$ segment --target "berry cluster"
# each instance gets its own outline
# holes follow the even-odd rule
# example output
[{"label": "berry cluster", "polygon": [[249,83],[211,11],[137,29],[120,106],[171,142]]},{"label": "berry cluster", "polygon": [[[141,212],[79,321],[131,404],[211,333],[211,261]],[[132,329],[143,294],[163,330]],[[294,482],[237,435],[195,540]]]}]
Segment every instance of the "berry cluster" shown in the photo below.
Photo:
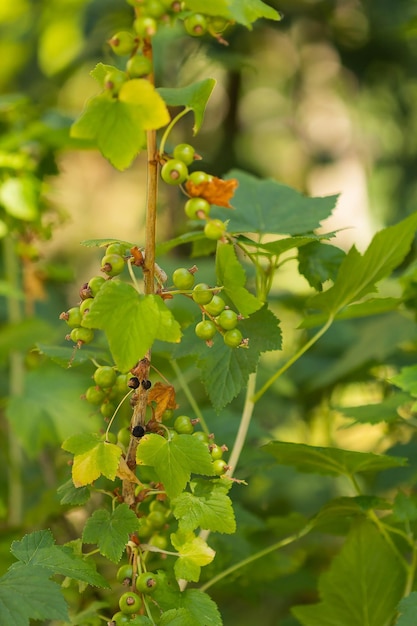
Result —
[{"label": "berry cluster", "polygon": [[129,386],[129,374],[117,374],[116,370],[110,366],[98,366],[93,375],[94,384],[88,387],[83,397],[87,400],[87,402],[95,407],[99,408],[101,415],[107,420],[113,416],[119,403],[126,394]]}]

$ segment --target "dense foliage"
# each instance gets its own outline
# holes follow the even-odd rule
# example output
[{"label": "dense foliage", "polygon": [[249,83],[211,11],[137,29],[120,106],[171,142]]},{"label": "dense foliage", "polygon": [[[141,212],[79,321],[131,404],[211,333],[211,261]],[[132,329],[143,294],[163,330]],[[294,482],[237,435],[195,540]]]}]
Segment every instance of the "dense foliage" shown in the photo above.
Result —
[{"label": "dense foliage", "polygon": [[[242,40],[250,51],[260,19],[273,33],[280,30],[282,13],[260,0],[134,0],[100,3],[66,2],[57,16],[43,7],[35,77],[24,94],[18,85],[31,70],[34,6],[23,0],[0,13],[0,19],[23,39],[3,74],[17,89],[0,100],[0,232],[2,251],[0,355],[2,372],[2,459],[5,469],[1,486],[2,572],[0,579],[0,626],[26,626],[33,621],[84,626],[199,626],[278,624],[285,626],[409,626],[417,610],[416,575],[417,560],[415,475],[417,370],[415,355],[417,268],[413,253],[417,222],[411,182],[402,171],[393,182],[407,192],[406,215],[384,204],[390,225],[379,228],[365,248],[338,245],[340,233],[327,226],[339,200],[336,194],[311,196],[258,171],[272,146],[255,147],[250,134],[241,142],[263,154],[256,168],[248,166],[256,157],[242,154],[234,161],[228,131],[237,121],[232,95],[223,138],[215,135],[198,145],[220,79],[199,72],[199,50],[218,57],[238,83],[243,78]],[[97,154],[109,175],[126,182],[124,171],[146,175],[135,232],[90,238],[78,233],[93,268],[80,267],[78,249],[65,258],[44,253],[66,216],[47,195],[53,179],[63,171],[63,155],[84,150]],[[352,27],[348,32],[338,3],[328,22],[353,68],[354,48],[364,44],[374,14],[347,12]],[[319,21],[318,6],[292,8],[288,21],[308,33]],[[395,13],[396,49],[403,54],[414,22]],[[304,161],[305,171],[334,156],[324,140]],[[83,107],[70,90],[88,75],[96,83]],[[88,69],[82,54],[81,20],[95,53]],[[290,56],[279,82],[295,79]],[[123,223],[125,195],[112,209]],[[406,103],[413,87],[405,76],[402,92]],[[76,290],[68,289],[74,272],[83,278]]]}]

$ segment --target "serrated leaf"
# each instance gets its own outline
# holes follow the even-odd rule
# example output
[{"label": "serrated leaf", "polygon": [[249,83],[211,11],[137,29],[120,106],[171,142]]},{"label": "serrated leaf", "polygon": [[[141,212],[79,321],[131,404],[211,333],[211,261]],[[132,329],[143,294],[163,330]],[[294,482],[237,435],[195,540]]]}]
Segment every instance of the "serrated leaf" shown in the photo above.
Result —
[{"label": "serrated leaf", "polygon": [[49,580],[50,572],[38,566],[18,564],[12,567],[5,575],[0,578],[0,625],[5,626],[29,626],[29,620],[69,620],[67,606],[58,584]]},{"label": "serrated leaf", "polygon": [[398,610],[400,614],[395,626],[415,626],[416,622],[417,608],[417,592],[413,591],[406,597],[401,600],[398,607]]},{"label": "serrated leaf", "polygon": [[275,241],[265,242],[256,242],[244,236],[239,236],[239,240],[240,240],[247,245],[252,246],[258,249],[265,250],[271,254],[279,256],[289,250],[296,248],[301,248],[311,243],[315,243],[328,240],[334,237],[337,231],[327,233],[319,234],[311,233],[307,235],[300,236],[286,237],[281,238]]},{"label": "serrated leaf", "polygon": [[158,88],[158,92],[168,106],[183,106],[188,110],[192,110],[194,114],[194,118],[193,135],[197,134],[200,129],[202,124],[207,103],[216,84],[215,80],[210,78],[181,88]]},{"label": "serrated leaf", "polygon": [[181,328],[164,302],[159,296],[150,295],[142,296],[131,285],[117,280],[110,280],[103,285],[94,299],[88,312],[83,319],[83,325],[90,328],[99,328],[105,331],[114,361],[121,372],[128,372],[142,358],[151,347],[155,339],[171,342],[178,342],[181,337]]},{"label": "serrated leaf", "polygon": [[116,476],[122,451],[118,445],[112,444],[102,440],[98,435],[90,434],[79,434],[71,437],[64,441],[62,445],[63,449],[74,454],[74,459],[72,467],[72,476],[75,487],[81,487],[90,484],[103,475],[113,481]]},{"label": "serrated leaf", "polygon": [[406,577],[406,571],[392,548],[385,540],[373,524],[367,521],[362,521],[353,527],[339,555],[333,559],[330,569],[320,577],[319,586],[321,602],[315,605],[294,607],[291,611],[303,626],[385,626],[391,624],[398,603],[403,594]]},{"label": "serrated leaf", "polygon": [[414,213],[404,220],[393,226],[388,227],[378,232],[363,255],[359,253],[355,246],[351,248],[341,264],[335,283],[330,289],[312,298],[311,303],[312,307],[324,310],[332,314],[336,314],[340,310],[351,303],[356,302],[368,294],[377,291],[376,284],[391,273],[404,259],[408,253],[412,244],[417,226],[417,213]]},{"label": "serrated leaf", "polygon": [[83,543],[93,543],[97,545],[101,554],[113,562],[118,563],[121,558],[130,534],[134,532],[138,529],[138,520],[134,512],[129,508],[127,504],[120,504],[114,511],[110,512],[104,509],[97,510],[93,514],[87,521],[83,531],[82,538]]},{"label": "serrated leaf", "polygon": [[369,510],[387,511],[392,509],[392,505],[387,501],[375,496],[359,496],[355,497],[341,497],[333,499],[328,502],[322,507],[313,520],[314,527],[320,530],[341,520],[350,521],[351,519],[360,517],[364,518],[367,514]]},{"label": "serrated leaf", "polygon": [[107,581],[96,570],[93,561],[86,561],[81,557],[75,554],[70,547],[55,545],[55,540],[50,530],[43,530],[37,531],[25,536],[21,541],[16,541],[12,543],[11,550],[15,557],[26,565],[31,565],[42,568],[49,572],[49,576],[56,574],[60,574],[76,580],[82,581],[94,586],[108,588],[110,587]]},{"label": "serrated leaf", "polygon": [[337,448],[311,446],[304,444],[274,441],[263,446],[264,450],[273,455],[279,464],[293,466],[300,472],[324,474],[334,476],[351,476],[359,472],[378,471],[396,467],[403,467],[408,463],[406,458],[395,457],[345,450]]},{"label": "serrated leaf", "polygon": [[394,502],[393,513],[395,520],[403,523],[417,520],[417,497],[413,494],[406,494],[400,490],[396,495]]},{"label": "serrated leaf", "polygon": [[186,7],[193,11],[204,13],[208,15],[223,17],[228,20],[235,21],[245,26],[250,29],[253,22],[260,18],[264,18],[276,21],[280,20],[281,16],[277,11],[260,0],[210,0],[210,4],[205,0],[189,0]]},{"label": "serrated leaf", "polygon": [[36,346],[40,354],[41,354],[46,356],[61,367],[66,368],[71,364],[71,367],[75,367],[81,365],[94,359],[99,360],[110,356],[108,352],[103,349],[97,348],[90,348],[87,346],[83,346],[82,350],[74,350],[74,347],[60,346],[51,346],[39,343]]},{"label": "serrated leaf", "polygon": [[172,440],[168,440],[156,434],[148,434],[142,438],[137,449],[137,463],[153,467],[170,498],[174,498],[182,492],[190,479],[191,473],[210,476],[214,474],[210,454],[206,445],[191,435],[179,435]]},{"label": "serrated leaf", "polygon": [[158,621],[159,626],[197,626],[192,615],[187,609],[183,608],[178,609],[171,609],[163,613],[159,622]]},{"label": "serrated leaf", "polygon": [[82,506],[89,500],[90,496],[90,490],[88,487],[84,487],[76,488],[73,483],[72,479],[69,479],[57,489],[57,492],[60,497],[60,505],[77,505]]},{"label": "serrated leaf", "polygon": [[120,243],[130,248],[134,246],[135,244],[127,241],[113,238],[101,238],[97,239],[82,240],[79,244],[87,247],[105,247],[112,243]]},{"label": "serrated leaf", "polygon": [[186,531],[192,531],[199,527],[200,528],[222,533],[234,533],[236,529],[236,524],[231,500],[227,495],[218,481],[212,482],[195,481],[192,485],[192,493],[186,491],[172,501],[173,511],[174,515],[179,521],[179,529]]},{"label": "serrated leaf", "polygon": [[217,284],[224,287],[222,291],[234,305],[239,313],[244,316],[248,316],[263,307],[262,302],[249,292],[244,286],[246,283],[246,275],[244,269],[237,259],[236,252],[232,244],[225,244],[219,243],[217,247],[216,258],[216,268]]},{"label": "serrated leaf", "polygon": [[327,218],[335,207],[338,196],[332,196],[312,198],[304,196],[295,190],[270,179],[260,179],[239,170],[232,170],[225,177],[238,179],[239,185],[232,200],[236,211],[223,210],[219,209],[216,213],[225,219],[229,220],[228,231],[234,233],[257,233],[261,234],[272,233],[292,235],[299,235],[311,232],[320,226],[321,221]]},{"label": "serrated leaf", "polygon": [[200,537],[195,536],[193,532],[179,531],[170,535],[171,543],[180,555],[175,562],[174,568],[177,579],[183,579],[194,582],[199,582],[201,567],[211,563],[215,555],[215,551]]},{"label": "serrated leaf", "polygon": [[401,369],[400,373],[390,378],[389,382],[406,391],[413,397],[417,397],[417,364],[412,366],[406,366]]},{"label": "serrated leaf", "polygon": [[229,403],[245,386],[251,373],[255,371],[261,353],[279,349],[281,345],[281,334],[278,320],[268,308],[264,307],[239,323],[239,327],[244,337],[249,339],[248,348],[230,348],[225,345],[222,336],[215,336],[212,347],[208,348],[203,342],[196,342],[194,329],[190,328],[185,331],[183,340],[176,353],[176,357],[187,356],[191,354],[196,355],[196,364],[201,372],[201,377],[214,408],[219,410]]},{"label": "serrated leaf", "polygon": [[341,413],[347,418],[354,419],[353,424],[360,423],[366,423],[375,424],[383,422],[390,423],[397,421],[400,417],[397,410],[406,403],[410,401],[410,397],[405,394],[398,393],[390,396],[380,402],[363,406],[345,407],[337,407],[336,410]]},{"label": "serrated leaf", "polygon": [[300,247],[298,252],[299,268],[300,273],[304,276],[312,287],[318,291],[322,291],[322,286],[325,281],[330,280],[335,280],[339,267],[345,256],[345,252],[336,246],[321,244],[318,242],[312,242],[304,246]]}]

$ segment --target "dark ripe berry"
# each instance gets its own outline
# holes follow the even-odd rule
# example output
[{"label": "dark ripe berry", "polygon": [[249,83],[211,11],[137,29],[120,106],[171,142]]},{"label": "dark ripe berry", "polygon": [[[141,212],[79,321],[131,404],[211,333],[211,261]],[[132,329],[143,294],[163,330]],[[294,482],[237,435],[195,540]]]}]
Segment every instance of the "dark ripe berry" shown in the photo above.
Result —
[{"label": "dark ripe berry", "polygon": [[223,475],[226,471],[227,467],[227,464],[222,458],[213,461],[213,471],[215,475],[219,476]]},{"label": "dark ripe berry", "polygon": [[72,307],[67,312],[60,314],[60,319],[65,320],[68,326],[72,328],[80,327],[82,319],[81,311],[79,307]]},{"label": "dark ripe berry", "polygon": [[234,348],[239,346],[242,342],[243,338],[242,333],[236,328],[234,328],[234,329],[226,331],[227,332],[223,335],[224,343],[228,346]]},{"label": "dark ripe berry", "polygon": [[80,289],[79,294],[81,299],[84,300],[92,297],[93,295],[91,290],[89,287],[88,283],[84,283]]},{"label": "dark ripe berry", "polygon": [[212,301],[213,293],[210,289],[208,285],[204,283],[199,283],[194,287],[192,295],[193,300],[198,304],[205,305]]},{"label": "dark ripe berry", "polygon": [[229,309],[224,309],[221,313],[216,321],[218,322],[221,327],[225,330],[230,330],[234,329],[237,325],[238,321],[238,315],[233,311]]},{"label": "dark ripe berry", "polygon": [[108,42],[114,52],[118,55],[124,56],[125,55],[129,55],[132,51],[135,44],[133,35],[127,31],[120,31],[113,36]]},{"label": "dark ripe berry", "polygon": [[110,366],[99,366],[95,371],[93,377],[94,381],[99,387],[106,388],[112,387],[116,380],[117,376],[116,371]]},{"label": "dark ripe berry", "polygon": [[128,564],[123,564],[125,565],[120,566],[117,572],[116,577],[117,581],[121,583],[126,585],[130,585],[132,581],[133,577],[133,569],[132,565]]},{"label": "dark ripe berry", "polygon": [[218,295],[214,295],[212,299],[208,304],[203,306],[206,312],[215,317],[219,315],[224,310],[225,306],[225,301],[219,296]]},{"label": "dark ripe berry", "polygon": [[195,333],[198,338],[208,341],[212,339],[215,335],[217,331],[216,326],[211,320],[203,320],[196,325],[195,329]]},{"label": "dark ripe berry", "polygon": [[204,229],[204,233],[207,238],[211,240],[218,240],[222,238],[226,230],[226,225],[219,219],[214,219],[208,221],[205,225]]},{"label": "dark ripe berry", "polygon": [[173,153],[174,158],[184,162],[186,165],[190,165],[194,160],[195,151],[194,147],[189,144],[182,143],[175,146]]},{"label": "dark ripe berry", "polygon": [[149,388],[153,385],[152,384],[150,380],[142,380],[141,385],[142,383],[142,387],[146,390],[151,389]]},{"label": "dark ripe berry", "polygon": [[143,572],[143,573],[139,575],[136,581],[136,589],[141,593],[149,594],[156,590],[158,582],[155,576],[151,573],[147,572]]},{"label": "dark ripe berry", "polygon": [[80,308],[81,315],[84,316],[89,310],[94,300],[93,298],[88,298],[84,300],[83,300],[79,308]]},{"label": "dark ripe berry", "polygon": [[188,175],[188,169],[185,163],[177,159],[171,159],[162,166],[161,171],[161,176],[164,182],[171,185],[180,185],[187,179]]},{"label": "dark ripe berry", "polygon": [[103,286],[106,281],[105,277],[99,276],[94,276],[89,280],[88,285],[92,295],[92,297],[96,296],[101,287]]},{"label": "dark ripe berry", "polygon": [[210,205],[208,201],[203,198],[199,197],[193,197],[186,202],[184,206],[184,210],[187,216],[191,219],[202,219],[208,216],[210,212]]},{"label": "dark ripe berry", "polygon": [[136,377],[132,377],[130,378],[129,379],[127,385],[129,388],[136,389],[139,387],[140,383],[139,379]]},{"label": "dark ripe berry", "polygon": [[155,19],[149,16],[144,16],[136,18],[133,24],[136,33],[141,37],[151,37],[156,34],[157,30],[157,23]]},{"label": "dark ripe berry", "polygon": [[174,426],[175,431],[179,434],[192,434],[194,430],[194,427],[189,417],[185,415],[180,415],[175,419]]},{"label": "dark ripe berry", "polygon": [[145,433],[145,428],[144,430],[143,426],[137,425],[133,427],[132,432],[132,436],[139,438],[143,437]]},{"label": "dark ripe berry", "polygon": [[80,327],[76,327],[78,328],[73,328],[70,334],[70,339],[74,342],[78,344],[87,344],[92,342],[94,338],[94,332],[92,329]]},{"label": "dark ripe berry", "polygon": [[183,290],[188,290],[192,288],[194,284],[195,280],[194,274],[189,271],[188,269],[184,268],[177,268],[173,273],[172,278],[174,286],[178,289]]},{"label": "dark ripe berry", "polygon": [[188,180],[197,186],[203,183],[209,182],[212,178],[210,175],[203,171],[193,171],[189,176]]},{"label": "dark ripe berry", "polygon": [[106,395],[103,389],[97,386],[90,386],[85,393],[85,397],[87,401],[91,404],[96,405],[100,405],[103,401]]},{"label": "dark ripe berry", "polygon": [[136,593],[132,592],[126,592],[120,597],[119,602],[119,607],[122,612],[127,615],[131,615],[138,612],[142,606],[142,599]]},{"label": "dark ripe berry", "polygon": [[138,54],[128,60],[126,67],[128,73],[132,78],[146,76],[150,74],[152,70],[152,65],[149,59],[141,54]]},{"label": "dark ripe berry", "polygon": [[197,37],[204,35],[206,33],[208,26],[207,20],[205,16],[201,14],[196,13],[191,15],[184,20],[184,25],[186,32],[192,36]]},{"label": "dark ripe berry", "polygon": [[106,254],[103,258],[101,262],[101,266],[102,270],[107,274],[112,277],[118,275],[122,272],[124,268],[125,262],[122,256],[117,254]]}]

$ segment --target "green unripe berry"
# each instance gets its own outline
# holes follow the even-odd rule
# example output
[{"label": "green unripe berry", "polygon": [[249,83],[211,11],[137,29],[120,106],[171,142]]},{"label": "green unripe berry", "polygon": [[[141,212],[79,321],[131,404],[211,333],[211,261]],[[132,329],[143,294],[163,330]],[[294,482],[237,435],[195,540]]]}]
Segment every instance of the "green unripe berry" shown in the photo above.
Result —
[{"label": "green unripe berry", "polygon": [[220,476],[224,474],[226,472],[227,464],[223,459],[218,459],[213,461],[213,471],[216,476]]},{"label": "green unripe berry", "polygon": [[208,443],[209,439],[208,435],[205,432],[201,431],[196,431],[193,433],[193,437],[204,443]]},{"label": "green unripe berry", "polygon": [[65,313],[60,316],[60,319],[64,319],[69,327],[73,328],[80,327],[82,319],[82,315],[79,307],[72,307]]},{"label": "green unripe berry", "polygon": [[104,388],[108,388],[113,386],[116,380],[117,376],[116,371],[110,366],[99,366],[95,371],[93,377],[95,383],[100,387]]},{"label": "green unripe berry", "polygon": [[152,65],[149,59],[142,55],[136,55],[129,59],[126,66],[126,69],[129,75],[134,78],[139,77],[146,76],[150,74],[152,69]]},{"label": "green unripe berry", "polygon": [[123,257],[117,254],[106,254],[103,258],[101,264],[102,271],[103,271],[107,274],[112,277],[118,275],[123,271],[125,263]]},{"label": "green unripe berry", "polygon": [[126,426],[125,428],[120,429],[117,434],[117,441],[123,448],[127,449],[128,445],[129,445],[131,436],[129,430]]},{"label": "green unripe berry", "polygon": [[235,328],[234,329],[226,331],[227,332],[223,335],[224,343],[228,346],[234,348],[239,346],[242,342],[243,338],[242,334],[239,329]]},{"label": "green unripe berry", "polygon": [[184,143],[176,145],[174,149],[173,154],[174,159],[177,159],[184,162],[186,165],[190,165],[194,161],[195,151],[194,147],[189,144]]},{"label": "green unripe berry", "polygon": [[116,578],[118,582],[123,584],[130,585],[132,581],[133,575],[133,569],[132,565],[128,564],[123,564],[125,565],[120,566],[117,572],[116,577]]},{"label": "green unripe berry", "polygon": [[198,338],[208,341],[212,339],[215,335],[217,331],[216,326],[211,320],[203,320],[196,325],[195,329],[195,333]]},{"label": "green unripe berry", "polygon": [[188,269],[184,268],[177,268],[173,273],[172,278],[174,286],[178,289],[183,290],[188,290],[192,288],[194,284],[195,280],[194,274],[189,271]]},{"label": "green unripe berry", "polygon": [[168,544],[167,538],[163,535],[157,534],[155,534],[151,536],[149,540],[149,544],[154,546],[162,550],[164,550],[167,548]]},{"label": "green unripe berry", "polygon": [[225,306],[225,302],[220,296],[216,295],[214,295],[212,299],[208,304],[204,306],[204,309],[211,315],[215,317],[219,315],[224,310]]},{"label": "green unripe berry", "polygon": [[199,283],[194,287],[192,295],[193,300],[198,304],[205,305],[212,301],[213,293],[210,289],[208,285],[204,283]]},{"label": "green unripe berry", "polygon": [[123,257],[126,251],[126,246],[123,244],[119,242],[115,242],[110,244],[106,247],[106,255],[115,254]]},{"label": "green unripe berry", "polygon": [[83,300],[79,307],[81,315],[84,316],[89,310],[94,300],[93,298],[88,298],[84,300]]},{"label": "green unripe berry", "polygon": [[209,182],[212,178],[210,175],[203,171],[194,171],[189,175],[189,179],[188,180],[192,183],[197,186],[203,183]]},{"label": "green unripe berry", "polygon": [[168,184],[173,185],[180,185],[187,179],[188,175],[188,169],[185,163],[177,159],[171,159],[162,166],[161,171],[161,176],[164,181]]},{"label": "green unripe berry", "polygon": [[211,240],[218,240],[222,238],[226,230],[226,225],[219,219],[214,219],[207,222],[204,228],[204,233],[207,238]]},{"label": "green unripe berry", "polygon": [[105,418],[109,418],[113,417],[116,407],[112,402],[103,402],[100,407],[100,411],[101,415]]},{"label": "green unripe berry", "polygon": [[205,34],[207,30],[208,26],[207,20],[205,16],[201,14],[196,13],[191,15],[184,20],[184,25],[186,32],[190,35],[195,37],[199,37]]},{"label": "green unripe berry", "polygon": [[136,18],[133,24],[135,31],[139,36],[143,38],[147,37],[151,37],[155,35],[157,31],[157,24],[156,20],[152,17],[148,16],[143,16]]},{"label": "green unripe berry", "polygon": [[163,512],[155,510],[155,511],[150,512],[147,518],[150,525],[155,529],[160,529],[165,525],[166,519],[165,515]]},{"label": "green unripe berry", "polygon": [[85,397],[87,401],[91,404],[96,405],[100,405],[103,401],[105,397],[105,393],[103,389],[97,386],[90,386],[85,393]]},{"label": "green unripe berry", "polygon": [[83,344],[88,344],[92,342],[94,338],[94,330],[92,329],[81,327],[76,327],[78,328],[73,328],[70,334],[70,338],[73,342]]},{"label": "green unripe berry", "polygon": [[157,511],[162,512],[165,516],[167,512],[166,506],[165,508],[164,503],[158,500],[154,500],[150,503],[149,508],[150,512]]},{"label": "green unripe berry", "polygon": [[127,31],[120,31],[113,36],[108,42],[112,49],[115,54],[122,56],[131,54],[132,51],[135,44],[133,35]]},{"label": "green unripe berry", "polygon": [[156,590],[158,582],[156,578],[152,573],[148,572],[144,572],[139,575],[136,581],[136,587],[137,591],[141,593],[148,594],[152,593]]},{"label": "green unripe berry", "polygon": [[128,387],[128,382],[130,378],[130,374],[121,374],[119,375],[118,375],[115,382],[114,389],[115,390],[117,395],[125,395],[127,392],[129,388]]},{"label": "green unripe berry", "polygon": [[89,280],[88,285],[89,289],[90,289],[93,296],[93,297],[96,296],[101,287],[103,286],[106,281],[106,279],[101,276],[94,276]]},{"label": "green unripe berry", "polygon": [[166,8],[160,0],[147,0],[145,9],[148,16],[158,19],[160,17],[166,12]]},{"label": "green unripe berry", "polygon": [[179,434],[192,434],[194,430],[194,427],[189,417],[185,415],[181,415],[176,418],[174,423],[174,427],[175,431]]},{"label": "green unripe berry", "polygon": [[107,73],[104,80],[104,87],[108,90],[114,95],[118,94],[123,84],[126,82],[127,78],[126,74],[122,73],[118,70],[114,70]]},{"label": "green unripe berry", "polygon": [[174,413],[173,409],[166,409],[162,414],[161,418],[163,422],[169,421],[173,417]]},{"label": "green unripe berry", "polygon": [[142,599],[136,593],[132,592],[126,592],[120,597],[119,601],[119,605],[120,609],[123,613],[127,615],[131,615],[138,612],[142,606]]},{"label": "green unripe berry", "polygon": [[210,16],[208,20],[209,31],[212,33],[220,33],[224,31],[230,23],[227,19],[219,16]]},{"label": "green unripe berry", "polygon": [[237,325],[238,321],[238,315],[233,311],[229,309],[224,309],[216,320],[219,324],[224,330],[230,330],[234,329]]},{"label": "green unripe berry", "polygon": [[208,216],[210,212],[210,205],[208,201],[203,198],[199,197],[190,198],[185,204],[184,207],[185,214],[191,219],[202,219]]},{"label": "green unripe berry", "polygon": [[210,447],[210,453],[213,460],[214,461],[221,459],[222,459],[223,453],[223,449],[219,446],[213,443]]},{"label": "green unripe berry", "polygon": [[123,626],[129,624],[131,620],[130,615],[126,614],[121,611],[119,611],[113,615],[111,622],[115,624],[115,626]]}]

